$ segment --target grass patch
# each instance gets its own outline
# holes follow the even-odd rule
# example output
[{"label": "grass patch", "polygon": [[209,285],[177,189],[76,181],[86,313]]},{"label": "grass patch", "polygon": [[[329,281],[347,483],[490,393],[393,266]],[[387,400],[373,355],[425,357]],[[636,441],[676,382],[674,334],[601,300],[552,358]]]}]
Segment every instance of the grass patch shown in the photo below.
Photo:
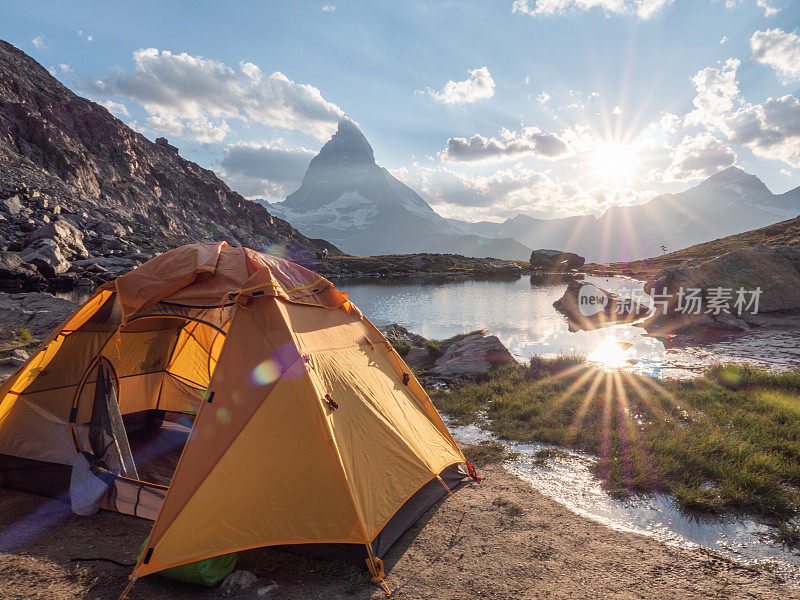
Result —
[{"label": "grass patch", "polygon": [[778,528],[778,540],[789,548],[800,548],[800,526],[787,523],[781,523]]},{"label": "grass patch", "polygon": [[585,356],[577,353],[567,353],[551,358],[546,358],[538,356],[531,357],[527,365],[528,369],[527,376],[531,379],[541,379],[561,374],[570,369],[581,367],[585,362]]},{"label": "grass patch", "polygon": [[426,341],[425,346],[429,356],[432,358],[438,358],[441,354],[440,341],[431,339]]},{"label": "grass patch", "polygon": [[433,392],[432,397],[437,407],[460,424],[478,422],[501,438],[527,443],[536,441],[586,451],[599,457],[592,469],[614,496],[656,492],[670,492],[685,509],[710,512],[741,511],[786,522],[800,511],[800,370],[781,374],[739,365],[720,365],[709,369],[705,376],[689,380],[658,380],[632,374],[600,371],[572,357],[546,359],[535,357],[528,366],[507,365],[490,374],[486,380],[453,387],[449,393]]},{"label": "grass patch", "polygon": [[406,342],[398,343],[393,342],[392,345],[396,352],[402,357],[407,356],[410,351],[412,347],[410,343]]},{"label": "grass patch", "polygon": [[31,331],[26,327],[19,327],[15,332],[15,336],[24,342],[28,343],[32,341],[33,337]]},{"label": "grass patch", "polygon": [[541,466],[546,466],[549,461],[563,457],[568,455],[565,451],[554,448],[550,448],[546,449],[541,449],[535,452],[533,462],[534,465]]},{"label": "grass patch", "polygon": [[491,463],[498,462],[511,459],[517,456],[517,453],[511,452],[502,443],[491,441],[484,441],[479,444],[468,446],[464,448],[464,454],[467,460],[475,466],[484,466]]}]

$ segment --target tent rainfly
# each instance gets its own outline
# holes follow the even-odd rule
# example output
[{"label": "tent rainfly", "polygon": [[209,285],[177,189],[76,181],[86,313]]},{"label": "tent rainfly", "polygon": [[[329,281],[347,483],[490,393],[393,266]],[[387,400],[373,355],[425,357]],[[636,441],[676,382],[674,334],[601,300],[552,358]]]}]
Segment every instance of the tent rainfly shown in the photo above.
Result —
[{"label": "tent rainfly", "polygon": [[[472,471],[424,390],[384,336],[329,281],[295,263],[223,243],[193,243],[162,254],[104,286],[70,316],[0,388],[0,485],[42,495],[71,498],[74,511],[87,514],[99,507],[153,520],[152,531],[131,575],[131,581],[154,572],[242,550],[267,546],[316,544],[315,548],[365,560],[376,582],[384,587],[381,557],[413,521]],[[80,483],[92,478],[100,485],[95,493]]]}]

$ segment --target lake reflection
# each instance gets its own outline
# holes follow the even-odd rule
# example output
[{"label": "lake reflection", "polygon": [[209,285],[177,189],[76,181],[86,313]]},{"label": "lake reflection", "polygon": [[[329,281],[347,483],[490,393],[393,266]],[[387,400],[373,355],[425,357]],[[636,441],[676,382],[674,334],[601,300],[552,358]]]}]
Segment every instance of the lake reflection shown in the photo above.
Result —
[{"label": "lake reflection", "polygon": [[[698,373],[705,366],[718,361],[750,362],[772,367],[795,366],[800,358],[800,328],[795,327],[778,330],[756,330],[740,338],[699,346],[666,349],[660,341],[647,335],[642,327],[623,323],[592,331],[570,332],[566,318],[553,308],[553,302],[563,295],[567,284],[532,284],[527,276],[515,281],[466,281],[437,283],[422,281],[377,280],[365,282],[341,281],[335,283],[377,325],[397,323],[428,338],[441,339],[480,328],[498,336],[518,359],[523,360],[533,355],[550,356],[561,353],[577,353],[597,362],[601,367],[629,369],[644,374],[668,376],[686,376]],[[623,278],[585,277],[587,281],[609,291],[642,289],[643,283]]]}]

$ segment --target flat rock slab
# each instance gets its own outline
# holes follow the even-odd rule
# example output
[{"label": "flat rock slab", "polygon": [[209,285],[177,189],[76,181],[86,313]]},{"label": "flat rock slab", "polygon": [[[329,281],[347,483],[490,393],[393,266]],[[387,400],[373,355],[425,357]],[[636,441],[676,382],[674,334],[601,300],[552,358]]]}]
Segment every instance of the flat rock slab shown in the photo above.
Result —
[{"label": "flat rock slab", "polygon": [[43,292],[17,293],[13,294],[0,292],[0,326],[2,330],[1,336],[7,339],[15,334],[13,333],[24,326],[29,330],[34,338],[42,339],[65,320],[79,305],[75,303]]}]

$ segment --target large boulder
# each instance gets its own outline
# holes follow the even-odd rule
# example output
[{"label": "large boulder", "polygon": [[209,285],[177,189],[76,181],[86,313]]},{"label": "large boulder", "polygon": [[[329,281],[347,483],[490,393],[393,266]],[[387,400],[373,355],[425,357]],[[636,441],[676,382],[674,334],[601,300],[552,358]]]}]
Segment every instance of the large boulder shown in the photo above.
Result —
[{"label": "large boulder", "polygon": [[627,295],[619,295],[605,290],[585,281],[571,281],[562,297],[554,302],[553,306],[568,318],[570,331],[591,330],[618,322],[629,322],[645,316],[650,311],[633,294]]},{"label": "large boulder", "polygon": [[471,378],[483,375],[502,364],[514,362],[514,358],[496,335],[488,335],[482,331],[477,331],[446,340],[441,346],[441,354],[436,360],[434,365],[429,371],[431,375],[446,378]]},{"label": "large boulder", "polygon": [[126,230],[124,226],[118,222],[114,221],[102,221],[94,227],[94,231],[101,235],[109,235],[117,237],[122,237],[126,235]]},{"label": "large boulder", "polygon": [[[644,324],[649,333],[685,335],[696,337],[708,330],[744,331],[753,325],[761,324],[765,315],[800,311],[800,249],[784,246],[771,247],[755,246],[734,251],[704,262],[696,261],[663,270],[646,284],[645,289],[654,299],[658,299],[655,314]],[[688,299],[690,293],[698,298],[693,306]],[[753,303],[754,293],[758,300],[757,308]],[[739,290],[743,290],[741,301]]]},{"label": "large boulder", "polygon": [[539,249],[532,252],[530,259],[531,267],[536,270],[562,272],[581,268],[585,262],[585,258],[577,254],[558,250],[544,249]]},{"label": "large boulder", "polygon": [[1,211],[12,216],[16,216],[20,215],[23,207],[18,196],[15,195],[5,199],[0,200],[0,211]]},{"label": "large boulder", "polygon": [[27,240],[29,244],[42,240],[51,240],[56,243],[62,255],[68,260],[77,259],[88,259],[89,253],[83,243],[84,234],[66,220],[60,219],[51,222],[29,234]]},{"label": "large boulder", "polygon": [[42,278],[34,267],[20,258],[16,252],[0,251],[0,284],[5,289],[16,286],[10,282],[15,282],[20,285],[27,283],[36,283]]},{"label": "large boulder", "polygon": [[52,239],[42,239],[29,246],[19,253],[19,257],[26,262],[36,266],[39,271],[46,276],[51,277],[67,272],[71,266],[70,262],[64,256],[58,243]]}]

